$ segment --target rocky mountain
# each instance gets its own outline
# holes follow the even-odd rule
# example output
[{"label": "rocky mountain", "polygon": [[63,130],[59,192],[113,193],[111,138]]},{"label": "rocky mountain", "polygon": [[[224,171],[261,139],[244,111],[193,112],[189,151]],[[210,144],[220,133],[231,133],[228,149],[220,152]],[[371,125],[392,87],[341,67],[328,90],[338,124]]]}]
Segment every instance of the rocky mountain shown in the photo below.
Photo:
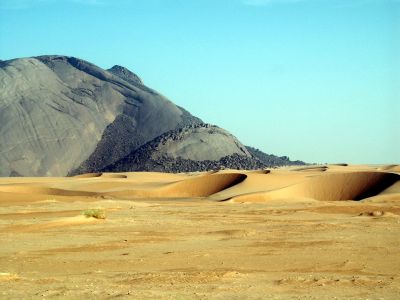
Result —
[{"label": "rocky mountain", "polygon": [[126,170],[158,170],[171,171],[202,170],[220,168],[258,168],[266,165],[250,149],[245,147],[234,137],[226,131],[214,126],[206,125],[199,119],[145,85],[137,75],[122,66],[115,66],[106,70],[78,58],[53,55],[0,61],[0,176],[61,176],[103,170],[121,171]]},{"label": "rocky mountain", "polygon": [[84,171],[102,168],[122,158],[138,147],[167,131],[199,121],[164,97],[153,90],[143,85],[141,80],[134,74],[120,67],[114,67],[107,71],[85,61],[73,57],[59,56],[43,56],[39,57],[17,59],[0,62],[0,176],[63,176],[76,169]]}]

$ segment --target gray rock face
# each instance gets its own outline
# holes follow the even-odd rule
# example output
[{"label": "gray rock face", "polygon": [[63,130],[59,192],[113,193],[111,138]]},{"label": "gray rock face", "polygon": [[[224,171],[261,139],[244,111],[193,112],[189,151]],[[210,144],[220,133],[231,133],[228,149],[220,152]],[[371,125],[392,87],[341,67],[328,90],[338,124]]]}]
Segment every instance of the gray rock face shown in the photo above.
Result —
[{"label": "gray rock face", "polygon": [[156,92],[144,86],[139,78],[131,72],[114,66],[110,72],[102,69],[88,62],[73,57],[57,56],[43,56],[34,58],[24,58],[0,62],[0,176],[65,176],[73,170],[85,171],[104,167],[122,158],[140,146],[167,131],[177,128],[188,122],[198,120]]},{"label": "gray rock face", "polygon": [[175,159],[179,158],[199,161],[210,160],[216,161],[228,155],[238,154],[244,156],[251,157],[245,146],[240,143],[235,137],[228,132],[216,126],[205,124],[201,124],[194,126],[189,126],[172,132],[168,135],[165,135],[155,147],[155,151],[152,152],[152,159],[156,160],[165,155]]},{"label": "gray rock face", "polygon": [[113,67],[107,70],[108,71],[113,74],[119,77],[127,82],[132,84],[135,85],[143,85],[143,83],[141,79],[135,74],[129,70],[124,67],[118,65],[114,65]]},{"label": "gray rock face", "polygon": [[167,132],[142,146],[127,156],[102,170],[110,172],[117,171],[151,171],[174,172],[186,172],[212,170],[227,168],[234,169],[256,169],[266,167],[261,162],[250,154],[245,146],[238,141],[235,137],[228,132],[216,126],[202,123],[187,126]]},{"label": "gray rock face", "polygon": [[[145,86],[139,77],[124,67],[115,66],[108,70],[102,69],[86,61],[72,57],[60,56],[40,56],[38,57],[0,61],[0,176],[61,176],[100,171],[132,171],[139,170],[177,172],[229,168],[252,169],[266,167],[275,158],[250,147],[247,148],[228,132],[218,127],[205,124],[184,109],[176,105],[152,89]],[[288,159],[280,157],[278,162],[291,163]]]}]

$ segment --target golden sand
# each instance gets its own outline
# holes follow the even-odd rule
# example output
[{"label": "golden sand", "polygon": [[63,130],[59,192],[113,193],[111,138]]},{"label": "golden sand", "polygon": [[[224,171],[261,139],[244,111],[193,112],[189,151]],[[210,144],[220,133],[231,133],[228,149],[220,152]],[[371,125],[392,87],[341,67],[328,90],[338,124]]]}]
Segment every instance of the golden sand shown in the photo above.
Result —
[{"label": "golden sand", "polygon": [[[226,170],[217,172],[180,174],[147,173],[87,174],[69,178],[0,178],[0,299],[63,298],[101,299],[105,298],[140,299],[311,299],[366,299],[397,299],[400,293],[400,168],[396,165],[374,167],[368,166],[329,165],[325,166],[297,167],[255,171]],[[99,209],[106,213],[105,219],[84,216],[84,210]]]}]

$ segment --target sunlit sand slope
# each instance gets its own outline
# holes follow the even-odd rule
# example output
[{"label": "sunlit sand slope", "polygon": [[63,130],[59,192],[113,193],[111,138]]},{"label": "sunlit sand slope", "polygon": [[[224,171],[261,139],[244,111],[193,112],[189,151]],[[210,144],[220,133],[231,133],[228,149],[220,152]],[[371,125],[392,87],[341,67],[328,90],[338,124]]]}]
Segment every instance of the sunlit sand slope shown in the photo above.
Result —
[{"label": "sunlit sand slope", "polygon": [[239,201],[259,201],[283,198],[310,198],[318,200],[332,201],[343,200],[360,200],[378,195],[386,189],[393,185],[400,180],[400,176],[396,174],[375,172],[356,172],[352,173],[326,174],[306,179],[302,182],[280,189],[269,192],[250,194],[237,196],[232,199]]}]

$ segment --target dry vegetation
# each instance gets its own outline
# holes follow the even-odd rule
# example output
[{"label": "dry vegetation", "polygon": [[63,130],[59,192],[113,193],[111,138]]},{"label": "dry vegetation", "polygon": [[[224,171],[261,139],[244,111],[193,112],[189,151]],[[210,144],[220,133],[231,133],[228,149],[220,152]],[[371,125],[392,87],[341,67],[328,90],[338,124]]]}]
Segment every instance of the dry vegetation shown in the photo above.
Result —
[{"label": "dry vegetation", "polygon": [[106,219],[106,214],[104,210],[100,209],[88,209],[83,211],[82,210],[82,214],[87,217],[90,218],[90,217],[98,219]]}]

